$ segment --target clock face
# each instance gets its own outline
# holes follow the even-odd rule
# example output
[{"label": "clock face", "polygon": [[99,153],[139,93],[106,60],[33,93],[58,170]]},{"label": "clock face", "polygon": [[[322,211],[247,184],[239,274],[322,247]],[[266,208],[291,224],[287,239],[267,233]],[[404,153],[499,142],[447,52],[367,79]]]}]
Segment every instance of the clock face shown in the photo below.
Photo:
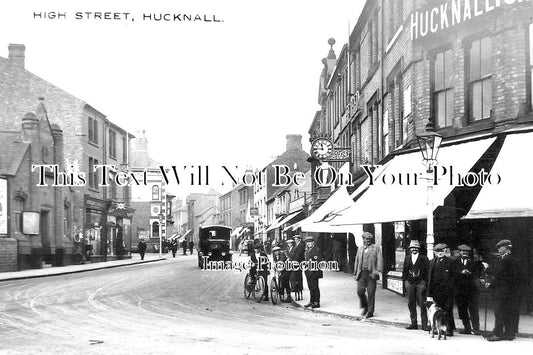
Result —
[{"label": "clock face", "polygon": [[333,145],[331,141],[329,139],[323,138],[317,138],[312,144],[311,151],[314,157],[318,159],[324,159],[328,157],[332,154],[333,149]]}]

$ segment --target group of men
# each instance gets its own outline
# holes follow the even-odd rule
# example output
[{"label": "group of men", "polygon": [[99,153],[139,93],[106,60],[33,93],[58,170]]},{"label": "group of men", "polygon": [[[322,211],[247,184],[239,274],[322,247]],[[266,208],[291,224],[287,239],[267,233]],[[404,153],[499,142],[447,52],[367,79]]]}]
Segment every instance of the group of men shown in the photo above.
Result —
[{"label": "group of men", "polygon": [[463,329],[458,334],[469,334],[480,335],[479,308],[480,288],[489,288],[494,289],[494,297],[496,302],[495,317],[495,326],[491,336],[487,337],[487,341],[513,340],[518,330],[518,312],[520,301],[519,291],[520,279],[519,268],[511,253],[512,243],[508,240],[501,240],[496,246],[499,255],[493,267],[487,270],[492,275],[493,281],[484,284],[480,281],[480,277],[486,265],[478,258],[473,257],[471,247],[465,244],[459,245],[458,249],[460,255],[454,259],[446,255],[447,244],[439,243],[434,247],[435,257],[431,261],[425,256],[420,254],[421,245],[417,240],[411,240],[409,247],[409,253],[405,260],[402,274],[408,299],[411,323],[406,329],[418,329],[417,316],[417,303],[419,307],[422,329],[429,331],[427,312],[425,301],[429,299],[446,312],[448,322],[447,327],[447,336],[452,336],[455,329],[455,323],[453,317],[453,311],[454,301],[457,305],[459,317],[463,324]]},{"label": "group of men", "polygon": [[[284,249],[277,245],[272,248],[273,255],[274,267],[278,261],[284,262],[285,266],[287,262],[299,265],[306,260],[307,262],[314,261],[317,265],[322,259],[322,253],[316,245],[313,237],[307,236],[303,243],[301,235],[295,235],[293,239],[285,240],[286,248]],[[278,270],[279,289],[280,295],[284,300],[284,302],[292,302],[291,292],[294,292],[296,300],[302,300],[303,282],[302,270],[298,267],[288,271],[285,267]],[[267,282],[269,273],[269,260],[262,243],[259,241],[255,241],[252,247],[254,251],[250,255],[250,259],[254,266],[250,270],[252,277],[258,274]],[[310,308],[320,308],[320,300],[319,279],[324,276],[321,270],[310,268],[305,273],[310,294],[310,302],[303,307]],[[268,300],[268,286],[266,286],[265,295],[265,300]]]}]

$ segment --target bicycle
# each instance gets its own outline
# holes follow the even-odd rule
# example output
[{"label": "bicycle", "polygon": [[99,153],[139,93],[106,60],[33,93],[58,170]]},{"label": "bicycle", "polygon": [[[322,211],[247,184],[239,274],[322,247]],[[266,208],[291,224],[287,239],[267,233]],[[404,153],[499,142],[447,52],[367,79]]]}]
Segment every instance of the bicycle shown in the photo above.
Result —
[{"label": "bicycle", "polygon": [[251,294],[254,300],[259,303],[263,300],[266,295],[266,287],[265,279],[260,275],[256,275],[256,277],[252,277],[249,272],[244,279],[244,298],[249,299]]},{"label": "bicycle", "polygon": [[270,285],[270,294],[272,303],[275,305],[281,302],[285,302],[287,300],[287,296],[284,291],[279,280],[279,273],[276,268],[275,270],[274,268],[274,273],[271,280]]}]

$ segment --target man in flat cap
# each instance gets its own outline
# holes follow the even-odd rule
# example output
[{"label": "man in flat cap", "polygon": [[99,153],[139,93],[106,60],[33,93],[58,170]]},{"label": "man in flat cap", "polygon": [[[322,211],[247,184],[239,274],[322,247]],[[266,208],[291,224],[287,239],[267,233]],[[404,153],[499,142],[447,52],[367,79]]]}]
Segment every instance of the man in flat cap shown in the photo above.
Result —
[{"label": "man in flat cap", "polygon": [[421,326],[423,330],[428,331],[429,329],[427,315],[427,310],[424,304],[426,297],[426,291],[428,279],[429,265],[429,261],[427,257],[419,254],[421,246],[418,240],[413,240],[410,242],[409,249],[410,253],[405,258],[403,269],[402,278],[404,282],[408,297],[408,306],[410,313],[411,324],[405,329],[412,330],[418,329],[417,318],[417,303],[420,308],[421,318]]},{"label": "man in flat cap", "polygon": [[250,269],[250,274],[254,279],[257,275],[262,276],[265,282],[265,292],[263,300],[268,301],[268,279],[270,264],[268,257],[264,249],[263,243],[259,240],[255,240],[252,245],[253,251],[250,255],[250,259],[253,266]]},{"label": "man in flat cap", "polygon": [[428,296],[433,298],[434,302],[447,313],[449,322],[446,336],[453,336],[453,329],[455,328],[453,318],[453,278],[451,266],[452,262],[450,258],[446,257],[445,252],[447,245],[443,243],[440,243],[434,246],[435,258],[430,261],[429,266],[429,275]]},{"label": "man in flat cap", "polygon": [[494,266],[489,270],[495,279],[487,286],[494,290],[494,297],[496,301],[495,316],[495,323],[493,333],[487,340],[490,341],[513,340],[518,330],[519,317],[521,270],[519,265],[514,257],[511,253],[512,244],[510,240],[504,239],[497,243],[496,246],[499,255]]},{"label": "man in flat cap", "polygon": [[280,297],[284,302],[289,303],[292,301],[291,296],[291,292],[290,288],[289,279],[291,271],[287,270],[286,265],[288,258],[288,253],[286,250],[282,250],[280,246],[276,246],[272,248],[273,256],[273,263],[274,267],[277,267],[277,263],[280,262],[282,266],[278,271],[278,280],[279,284],[278,290],[280,294]]},{"label": "man in flat cap", "polygon": [[373,317],[375,306],[375,300],[376,284],[383,269],[383,262],[381,248],[374,244],[374,236],[368,232],[364,232],[362,236],[364,246],[358,249],[354,265],[354,274],[357,281],[357,291],[360,301],[360,306],[363,310],[362,315],[368,318]]},{"label": "man in flat cap", "polygon": [[310,294],[310,302],[303,307],[320,308],[320,300],[319,279],[323,277],[323,271],[318,269],[318,264],[322,259],[322,253],[320,249],[315,245],[314,239],[311,235],[305,238],[306,247],[305,252],[304,259],[307,263],[307,270],[305,270],[305,273]]},{"label": "man in flat cap", "polygon": [[480,334],[478,304],[479,306],[479,290],[477,284],[483,268],[482,263],[474,260],[471,256],[471,247],[462,243],[458,248],[460,254],[459,258],[455,259],[452,264],[452,271],[454,282],[454,297],[457,304],[458,311],[464,327],[458,334]]}]

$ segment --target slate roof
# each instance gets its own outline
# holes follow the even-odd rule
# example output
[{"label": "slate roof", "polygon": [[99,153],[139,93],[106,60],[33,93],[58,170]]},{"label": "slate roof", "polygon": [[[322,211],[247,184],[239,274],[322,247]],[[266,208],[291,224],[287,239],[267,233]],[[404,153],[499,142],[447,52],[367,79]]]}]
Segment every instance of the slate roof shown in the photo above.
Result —
[{"label": "slate roof", "polygon": [[2,147],[0,150],[0,175],[4,175],[15,176],[30,145],[29,143],[23,143],[22,141],[20,132],[4,131],[0,131],[0,140]]}]

